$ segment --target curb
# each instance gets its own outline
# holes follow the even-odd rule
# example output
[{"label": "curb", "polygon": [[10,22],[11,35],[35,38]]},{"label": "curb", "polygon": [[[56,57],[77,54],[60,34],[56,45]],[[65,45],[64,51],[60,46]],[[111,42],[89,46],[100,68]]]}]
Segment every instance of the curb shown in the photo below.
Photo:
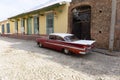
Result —
[{"label": "curb", "polygon": [[107,50],[101,49],[93,49],[92,52],[96,52],[99,53],[110,56],[120,57],[120,52],[114,51],[111,52]]}]

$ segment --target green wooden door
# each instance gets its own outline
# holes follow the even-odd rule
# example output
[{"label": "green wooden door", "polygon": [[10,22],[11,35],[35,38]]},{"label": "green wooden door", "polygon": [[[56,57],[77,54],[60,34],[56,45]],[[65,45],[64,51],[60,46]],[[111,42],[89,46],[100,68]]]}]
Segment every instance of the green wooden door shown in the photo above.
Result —
[{"label": "green wooden door", "polygon": [[21,19],[21,33],[25,34],[25,19]]},{"label": "green wooden door", "polygon": [[40,17],[36,16],[34,18],[34,34],[39,34],[39,18]]},{"label": "green wooden door", "polygon": [[5,31],[4,24],[2,26],[2,33],[3,35]]},{"label": "green wooden door", "polygon": [[15,33],[18,33],[18,21],[16,19],[15,24]]},{"label": "green wooden door", "polygon": [[48,13],[46,17],[46,21],[47,27],[46,26],[47,30],[47,34],[53,33],[54,31],[54,14],[52,13]]},{"label": "green wooden door", "polygon": [[6,25],[7,33],[10,33],[10,23],[7,23]]},{"label": "green wooden door", "polygon": [[27,35],[32,34],[32,18],[28,18],[27,21],[27,34],[29,34]]}]

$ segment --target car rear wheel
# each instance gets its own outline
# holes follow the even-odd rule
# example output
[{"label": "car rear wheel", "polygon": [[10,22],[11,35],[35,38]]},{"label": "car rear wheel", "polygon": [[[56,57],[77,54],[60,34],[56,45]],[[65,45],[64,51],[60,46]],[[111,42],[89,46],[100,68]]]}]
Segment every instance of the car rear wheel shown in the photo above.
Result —
[{"label": "car rear wheel", "polygon": [[39,48],[40,47],[42,47],[44,46],[40,43],[38,43]]},{"label": "car rear wheel", "polygon": [[63,50],[66,55],[69,55],[70,54],[69,50],[65,48],[64,50]]}]

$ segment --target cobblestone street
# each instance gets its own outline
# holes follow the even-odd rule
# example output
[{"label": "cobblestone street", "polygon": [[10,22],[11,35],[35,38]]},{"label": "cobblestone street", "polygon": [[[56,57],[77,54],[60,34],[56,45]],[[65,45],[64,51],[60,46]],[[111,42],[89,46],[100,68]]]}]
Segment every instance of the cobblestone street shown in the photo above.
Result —
[{"label": "cobblestone street", "polygon": [[63,53],[51,50],[44,48],[40,48],[37,46],[35,41],[31,41],[16,39],[8,38],[4,37],[0,37],[0,80],[120,80],[120,57],[110,56],[102,54],[97,53],[95,52],[87,55],[81,56],[83,55],[64,55]]}]

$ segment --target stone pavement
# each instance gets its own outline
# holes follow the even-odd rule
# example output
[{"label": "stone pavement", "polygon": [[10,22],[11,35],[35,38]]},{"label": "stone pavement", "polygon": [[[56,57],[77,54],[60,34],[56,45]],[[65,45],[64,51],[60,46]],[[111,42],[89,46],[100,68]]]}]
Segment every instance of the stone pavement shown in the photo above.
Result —
[{"label": "stone pavement", "polygon": [[0,44],[1,42],[0,51],[0,80],[120,80],[120,58],[118,57],[110,56],[106,56],[97,52],[93,52],[92,54],[84,55],[85,56],[79,55],[64,55],[63,53],[52,50],[45,48],[40,48],[37,46],[35,41],[23,40],[19,39],[15,39],[4,37],[0,37]]},{"label": "stone pavement", "polygon": [[107,55],[112,56],[120,57],[120,52],[118,51],[110,51],[108,50],[95,48],[93,51],[94,52],[95,52]]}]

